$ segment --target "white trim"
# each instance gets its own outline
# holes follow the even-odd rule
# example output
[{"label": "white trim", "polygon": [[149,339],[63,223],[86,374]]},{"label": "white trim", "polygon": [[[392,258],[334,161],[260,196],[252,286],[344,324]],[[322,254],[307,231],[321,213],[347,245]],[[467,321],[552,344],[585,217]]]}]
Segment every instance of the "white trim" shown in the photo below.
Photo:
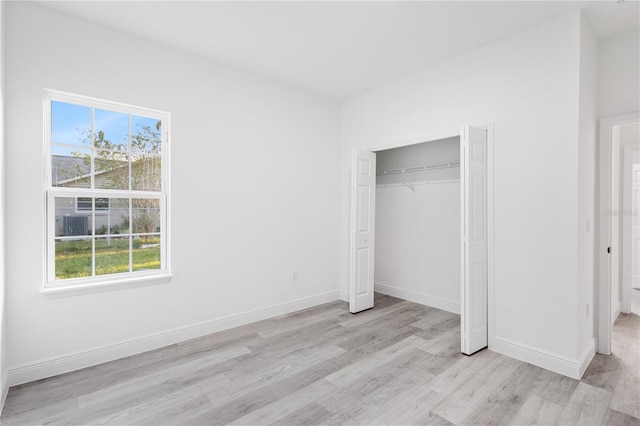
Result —
[{"label": "white trim", "polygon": [[349,292],[345,290],[341,289],[339,292],[339,299],[348,303],[349,301]]},{"label": "white trim", "polygon": [[113,111],[127,114],[131,114],[144,117],[156,119],[163,119],[167,113],[159,110],[113,101],[82,95],[44,88],[45,100],[52,100],[80,105]]},{"label": "white trim", "polygon": [[614,311],[612,315],[611,324],[613,325],[621,313],[620,306],[622,305],[618,305],[618,309],[617,307],[615,311]]},{"label": "white trim", "polygon": [[491,124],[479,127],[487,130],[487,262],[488,266],[487,275],[488,282],[487,289],[488,343],[488,349],[493,349],[495,334],[495,237],[494,239],[495,232],[494,177],[494,144],[495,122]]},{"label": "white trim", "polygon": [[[5,32],[0,29],[0,414],[1,416],[8,392],[7,373],[8,355],[7,302],[5,258],[6,249],[5,232],[5,163],[6,159],[5,154],[5,129],[4,118],[6,109],[5,106],[5,85],[4,58]],[[0,26],[4,25],[6,17],[4,12],[5,2],[0,1]]]},{"label": "white trim", "polygon": [[595,355],[595,339],[591,340],[583,354],[579,359],[573,359],[546,351],[542,350],[507,339],[496,336],[494,336],[493,351],[551,371],[560,374],[579,380]]},{"label": "white trim", "polygon": [[[4,68],[4,31],[0,30],[0,416],[8,393],[8,386],[6,380],[8,356],[7,316],[5,259],[5,248],[6,244],[5,237],[5,132],[4,117],[5,113]],[[4,8],[4,2],[0,2],[0,25],[3,25],[5,21]]]},{"label": "white trim", "polygon": [[460,302],[451,301],[440,298],[406,290],[376,282],[375,285],[375,291],[379,293],[403,299],[412,302],[432,307],[460,315]]},{"label": "white trim", "polygon": [[640,120],[640,111],[632,114],[603,118],[599,121],[598,155],[599,159],[597,174],[597,183],[598,193],[596,209],[598,230],[596,234],[596,269],[597,285],[595,289],[595,299],[597,307],[595,311],[597,352],[607,355],[611,353],[611,292],[610,259],[607,249],[611,243],[611,176],[612,172],[611,167],[612,141],[611,134],[613,126],[631,123]]},{"label": "white trim", "polygon": [[640,143],[629,143],[621,146],[623,151],[620,159],[621,161],[620,197],[621,207],[619,213],[621,232],[620,249],[621,259],[621,311],[625,313],[631,313],[631,307],[632,267],[633,260],[632,253],[632,223],[634,206],[632,200],[633,153],[636,150],[640,150]]},{"label": "white trim", "polygon": [[69,187],[51,187],[48,191],[57,197],[74,198],[78,197],[113,198],[132,198],[155,199],[161,199],[165,195],[161,192],[128,190],[108,189],[96,189],[94,190],[86,188],[74,188],[70,189]]},{"label": "white trim", "polygon": [[49,215],[50,203],[54,201],[50,199],[48,191],[52,183],[52,160],[51,137],[51,112],[50,110],[51,100],[45,89],[43,100],[43,126],[42,130],[43,152],[43,167],[44,173],[42,176],[42,212],[43,218],[42,247],[42,253],[45,260],[42,270],[42,285],[53,279],[53,275],[51,269],[48,265],[56,263],[52,243],[49,238],[50,234],[50,229],[55,229],[55,219]]},{"label": "white trim", "polygon": [[335,301],[340,299],[340,292],[336,290],[322,294],[240,313],[172,329],[81,351],[66,354],[62,356],[40,360],[15,366],[9,369],[8,376],[8,385],[13,386],[92,366],[148,351],[243,325]]},{"label": "white trim", "polygon": [[146,272],[137,272],[107,275],[98,277],[94,280],[86,279],[73,280],[79,284],[69,284],[69,280],[65,280],[63,285],[51,285],[40,290],[40,293],[48,297],[59,297],[72,296],[114,290],[124,288],[131,288],[152,285],[168,284],[174,276],[164,271],[150,273]]},{"label": "white trim", "polygon": [[581,378],[591,362],[595,356],[596,352],[596,339],[592,338],[583,352],[582,356],[578,359],[579,371],[579,378]]}]

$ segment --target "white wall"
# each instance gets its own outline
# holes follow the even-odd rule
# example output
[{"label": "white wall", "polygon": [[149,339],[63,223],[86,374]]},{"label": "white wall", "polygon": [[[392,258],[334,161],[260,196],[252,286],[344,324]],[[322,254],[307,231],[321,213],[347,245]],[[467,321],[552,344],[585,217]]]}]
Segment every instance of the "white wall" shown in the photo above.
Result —
[{"label": "white wall", "polygon": [[597,92],[598,45],[595,36],[585,20],[581,20],[580,33],[580,74],[579,101],[578,184],[577,240],[578,262],[577,268],[578,280],[578,290],[576,310],[578,326],[578,340],[577,355],[582,359],[591,359],[595,352],[595,317],[594,313],[595,307],[595,225],[596,156]]},{"label": "white wall", "polygon": [[598,70],[598,118],[627,114],[640,110],[640,30],[630,32],[599,41]]},{"label": "white wall", "polygon": [[[352,148],[373,149],[402,145],[410,141],[429,139],[429,135],[453,132],[467,124],[478,126],[495,122],[494,150],[495,268],[495,324],[494,349],[567,374],[577,375],[580,367],[576,310],[578,278],[578,162],[580,35],[581,16],[576,12],[551,21],[352,99],[344,104],[342,126],[343,160],[342,259],[348,259],[348,179],[349,155]],[[341,272],[342,289],[348,288],[348,263],[343,261]]]},{"label": "white wall", "polygon": [[5,199],[4,174],[5,167],[4,150],[4,98],[4,43],[5,39],[4,34],[4,2],[0,2],[0,414],[2,410],[8,389],[7,374],[8,369],[7,365],[6,320],[5,275],[5,219],[4,214],[5,210],[4,197]]},{"label": "white wall", "polygon": [[[34,3],[10,2],[6,4],[6,98],[12,109],[7,110],[6,149],[8,186],[6,192],[7,246],[7,285],[10,380],[14,383],[118,356],[232,325],[338,298],[339,177],[330,171],[339,153],[339,110],[336,103],[252,74],[236,71],[144,40],[59,13]],[[51,299],[38,294],[43,284],[43,176],[42,107],[44,87],[163,110],[172,113],[172,252],[174,279],[170,284]],[[298,269],[298,281],[291,282],[291,269]],[[147,341],[135,340],[152,335]]]},{"label": "white wall", "polygon": [[[403,178],[401,174],[377,176],[376,196],[376,232],[375,273],[376,291],[456,313],[460,313],[460,168],[451,168],[406,174],[406,178],[413,185],[414,191],[402,184]],[[377,171],[437,164],[460,162],[460,146],[459,137],[377,152]]]}]

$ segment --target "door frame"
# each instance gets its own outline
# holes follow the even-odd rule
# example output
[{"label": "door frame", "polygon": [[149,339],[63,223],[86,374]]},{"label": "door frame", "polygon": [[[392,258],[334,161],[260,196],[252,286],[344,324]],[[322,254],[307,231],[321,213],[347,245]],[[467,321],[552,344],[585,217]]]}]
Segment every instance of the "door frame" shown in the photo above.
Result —
[{"label": "door frame", "polygon": [[594,297],[597,306],[595,318],[596,324],[597,352],[607,355],[611,353],[611,325],[612,308],[611,285],[611,270],[609,249],[611,242],[611,219],[612,207],[611,202],[612,186],[612,152],[613,146],[612,131],[614,126],[629,124],[640,120],[640,112],[602,118],[599,122],[599,133],[597,154],[599,159],[597,163],[597,188],[596,207],[598,230],[596,237],[596,271],[597,283]]},{"label": "door frame", "polygon": [[[487,280],[487,298],[488,348],[492,349],[494,345],[495,327],[495,288],[494,284],[495,270],[495,258],[494,253],[495,249],[494,236],[495,228],[494,215],[494,123],[483,125],[473,126],[487,131],[487,245],[487,259],[488,263]],[[390,144],[375,148],[364,149],[376,153],[383,150],[399,148],[454,137],[461,137],[460,129],[456,131],[446,132],[436,134],[432,134],[427,137],[416,140]],[[352,280],[350,278],[349,289],[349,295],[351,292]],[[349,211],[350,217],[353,217],[353,212]],[[350,209],[353,210],[353,205],[350,205]],[[461,301],[463,296],[461,293]]]},{"label": "door frame", "polygon": [[633,152],[640,149],[640,143],[633,143],[623,145],[621,160],[621,167],[622,177],[620,181],[621,191],[621,223],[622,237],[620,241],[622,247],[621,254],[622,275],[621,278],[621,312],[628,314],[631,310],[632,265],[633,260],[632,253],[632,213],[633,208],[632,199],[632,192]]}]

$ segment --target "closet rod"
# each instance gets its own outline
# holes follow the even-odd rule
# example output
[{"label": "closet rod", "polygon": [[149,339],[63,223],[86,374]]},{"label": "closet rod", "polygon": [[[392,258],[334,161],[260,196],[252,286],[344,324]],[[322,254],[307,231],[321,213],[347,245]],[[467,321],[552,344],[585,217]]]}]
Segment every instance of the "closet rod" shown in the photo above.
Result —
[{"label": "closet rod", "polygon": [[393,169],[381,171],[376,173],[376,176],[397,174],[404,173],[408,173],[439,169],[443,169],[450,168],[459,167],[461,163],[444,163],[442,164],[421,166],[405,168]]}]

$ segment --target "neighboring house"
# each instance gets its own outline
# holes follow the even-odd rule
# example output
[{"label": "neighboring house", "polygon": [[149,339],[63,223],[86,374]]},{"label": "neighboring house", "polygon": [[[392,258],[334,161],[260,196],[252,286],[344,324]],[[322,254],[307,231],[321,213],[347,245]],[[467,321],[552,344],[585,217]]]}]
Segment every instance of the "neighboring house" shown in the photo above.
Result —
[{"label": "neighboring house", "polygon": [[[129,228],[129,203],[127,199],[111,198],[96,198],[95,205],[95,216],[92,218],[92,201],[90,197],[57,197],[56,202],[56,236],[73,236],[90,235],[95,226],[96,234],[118,234],[121,230]],[[90,163],[86,158],[52,155],[52,179],[53,185],[58,187],[89,188],[91,184],[91,168]],[[95,184],[96,188],[110,189],[123,189],[124,185],[128,186],[128,163],[112,160],[101,160],[96,162],[96,168],[101,169],[94,173]],[[134,185],[140,189],[155,185],[149,177],[159,176],[159,167],[153,162],[153,158],[144,160],[133,163],[132,177]],[[155,210],[153,205],[134,200],[134,210],[144,209],[147,215],[155,213],[149,210]],[[136,232],[158,232],[159,218],[150,220],[150,224]]]}]

